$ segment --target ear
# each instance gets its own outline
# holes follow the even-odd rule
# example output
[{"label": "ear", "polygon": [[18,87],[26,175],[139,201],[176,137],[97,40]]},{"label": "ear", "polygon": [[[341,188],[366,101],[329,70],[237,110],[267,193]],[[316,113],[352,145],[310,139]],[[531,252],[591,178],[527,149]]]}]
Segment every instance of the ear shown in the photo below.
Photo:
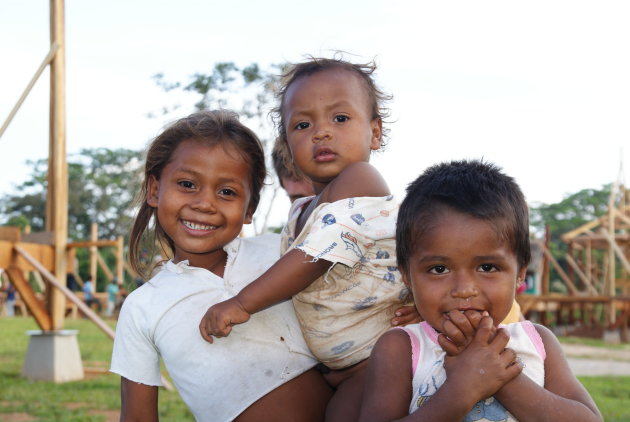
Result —
[{"label": "ear", "polygon": [[515,285],[516,287],[516,291],[525,281],[526,274],[527,268],[527,266],[524,266],[518,270],[517,277]]},{"label": "ear", "polygon": [[377,150],[381,148],[382,136],[382,119],[378,118],[371,121],[372,136],[370,146],[371,150]]},{"label": "ear", "polygon": [[401,278],[402,282],[410,289],[411,292],[411,287],[409,278],[408,273],[407,271],[401,271]]},{"label": "ear", "polygon": [[150,207],[157,208],[159,196],[158,194],[159,190],[159,181],[152,174],[149,179],[147,194],[146,202]]},{"label": "ear", "polygon": [[253,210],[250,208],[249,207],[246,213],[245,218],[243,222],[243,224],[251,224],[252,222]]}]

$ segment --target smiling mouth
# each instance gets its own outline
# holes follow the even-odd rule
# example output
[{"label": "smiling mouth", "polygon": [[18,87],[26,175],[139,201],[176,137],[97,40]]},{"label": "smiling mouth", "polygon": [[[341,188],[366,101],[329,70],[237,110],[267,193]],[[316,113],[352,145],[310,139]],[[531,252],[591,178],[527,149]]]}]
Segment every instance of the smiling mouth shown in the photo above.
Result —
[{"label": "smiling mouth", "polygon": [[188,228],[192,229],[193,230],[206,230],[206,231],[210,230],[214,230],[218,227],[217,226],[211,225],[205,225],[184,220],[182,220],[182,224]]}]

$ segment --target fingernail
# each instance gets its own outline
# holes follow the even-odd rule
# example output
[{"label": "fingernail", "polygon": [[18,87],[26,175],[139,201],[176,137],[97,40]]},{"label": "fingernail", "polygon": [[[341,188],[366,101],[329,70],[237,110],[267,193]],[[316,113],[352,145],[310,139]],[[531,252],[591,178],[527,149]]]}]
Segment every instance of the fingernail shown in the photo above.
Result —
[{"label": "fingernail", "polygon": [[392,325],[396,326],[400,323],[399,322],[398,320],[393,320]]},{"label": "fingernail", "polygon": [[400,317],[401,316],[401,312],[397,312],[396,311],[395,316]]}]

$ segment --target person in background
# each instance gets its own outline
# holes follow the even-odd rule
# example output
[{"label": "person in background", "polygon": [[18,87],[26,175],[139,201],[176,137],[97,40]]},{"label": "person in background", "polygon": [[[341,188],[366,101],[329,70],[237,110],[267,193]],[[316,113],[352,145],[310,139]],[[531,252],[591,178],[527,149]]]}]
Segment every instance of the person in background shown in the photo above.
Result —
[{"label": "person in background", "polygon": [[119,285],[116,278],[114,276],[108,285],[106,290],[108,295],[107,298],[107,302],[106,315],[108,318],[112,316],[118,300],[119,289]]},{"label": "person in background", "polygon": [[274,169],[278,177],[280,185],[285,191],[289,197],[291,203],[300,198],[314,196],[315,192],[311,181],[293,165],[287,144],[279,138],[275,141],[272,153],[272,160]]},{"label": "person in background", "polygon": [[94,296],[95,289],[90,274],[85,279],[83,287],[84,299],[85,303],[90,307],[92,307],[92,305],[96,305],[98,311],[102,310],[102,305],[99,299]]}]

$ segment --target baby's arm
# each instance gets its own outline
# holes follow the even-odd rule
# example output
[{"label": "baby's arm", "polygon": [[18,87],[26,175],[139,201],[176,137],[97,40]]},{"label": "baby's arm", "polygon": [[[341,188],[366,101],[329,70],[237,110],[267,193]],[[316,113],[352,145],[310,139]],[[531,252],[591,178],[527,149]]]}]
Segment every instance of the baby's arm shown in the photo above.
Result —
[{"label": "baby's arm", "polygon": [[126,422],[145,421],[149,422],[158,421],[158,387],[138,383],[131,381],[124,377],[121,377],[121,405],[120,422]]},{"label": "baby's arm", "polygon": [[222,337],[228,335],[234,325],[246,322],[252,314],[287,299],[306,288],[314,281],[326,272],[332,263],[322,259],[313,262],[311,257],[299,250],[293,249],[283,256],[261,276],[244,288],[235,297],[211,306],[204,316],[199,326],[202,337],[212,344],[212,336]]},{"label": "baby's arm", "polygon": [[[238,295],[233,298],[214,305],[208,309],[199,325],[200,333],[205,340],[212,343],[212,336],[223,337],[229,334],[233,325],[246,322],[252,314],[281,301],[289,298],[307,287],[329,269],[334,264],[322,259],[312,262],[312,258],[301,251],[295,249],[286,253],[263,275],[243,289]],[[346,198],[363,196],[385,196],[390,193],[385,181],[377,170],[368,163],[361,162],[348,165],[321,193],[318,200],[319,203],[335,202]],[[400,319],[405,322],[405,317]]]},{"label": "baby's arm", "polygon": [[546,327],[535,325],[545,347],[546,357],[544,365],[545,371],[545,383],[544,388],[538,385],[525,375],[521,374],[498,391],[494,396],[520,421],[553,421],[557,422],[566,421],[575,422],[602,421],[602,417],[596,405],[586,390],[573,374],[569,367],[557,338]]}]

